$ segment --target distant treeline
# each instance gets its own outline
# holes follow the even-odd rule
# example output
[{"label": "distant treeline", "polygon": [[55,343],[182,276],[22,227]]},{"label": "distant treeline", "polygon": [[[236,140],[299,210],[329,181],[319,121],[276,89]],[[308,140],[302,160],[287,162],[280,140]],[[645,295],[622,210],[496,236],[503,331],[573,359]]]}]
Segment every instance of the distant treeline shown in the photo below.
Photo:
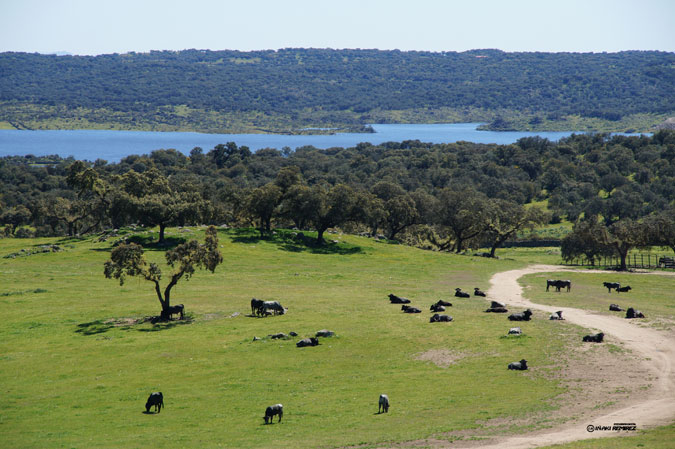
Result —
[{"label": "distant treeline", "polygon": [[[161,51],[93,56],[59,56],[19,53],[0,53],[0,101],[4,112],[0,119],[10,122],[28,118],[44,120],[63,114],[80,115],[89,121],[120,120],[165,123],[191,123],[195,129],[228,126],[227,117],[235,121],[244,116],[251,127],[273,124],[275,116],[284,123],[333,123],[362,124],[375,122],[446,119],[450,113],[457,118],[496,117],[500,111],[518,111],[531,117],[532,124],[571,115],[615,121],[632,114],[671,114],[675,109],[675,53],[636,51],[612,53],[508,53],[496,50],[438,53],[367,50],[284,49],[276,51]],[[496,129],[508,125],[508,116],[494,119]],[[224,114],[218,124],[213,115]]]},{"label": "distant treeline", "polygon": [[[647,136],[573,135],[556,143],[538,137],[524,138],[512,145],[490,145],[469,143],[435,144],[409,141],[322,150],[311,147],[260,150],[254,153],[233,143],[221,144],[208,151],[195,147],[188,157],[175,150],[157,150],[148,155],[126,157],[118,163],[76,161],[57,157],[7,157],[0,159],[0,220],[7,236],[79,234],[115,228],[134,223],[160,227],[161,235],[167,226],[207,223],[258,227],[263,237],[279,226],[318,231],[318,243],[323,242],[323,232],[334,226],[400,240],[423,247],[459,251],[472,247],[487,246],[493,251],[522,230],[566,218],[575,223],[573,232],[563,240],[563,256],[575,257],[582,253],[588,260],[614,251],[619,255],[632,247],[650,245],[675,246],[675,131],[663,131]],[[546,209],[535,208],[535,203],[547,204]]]}]

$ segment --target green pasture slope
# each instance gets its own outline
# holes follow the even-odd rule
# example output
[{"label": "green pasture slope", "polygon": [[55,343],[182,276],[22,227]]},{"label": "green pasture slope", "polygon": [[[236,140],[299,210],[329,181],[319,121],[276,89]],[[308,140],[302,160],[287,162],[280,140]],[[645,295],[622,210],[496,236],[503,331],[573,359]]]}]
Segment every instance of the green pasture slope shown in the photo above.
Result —
[{"label": "green pasture slope", "polygon": [[[542,412],[556,407],[554,398],[564,390],[552,376],[562,352],[575,345],[583,329],[539,319],[523,324],[526,335],[517,339],[504,337],[510,325],[505,316],[484,313],[484,300],[452,298],[453,288],[487,287],[488,278],[495,272],[522,267],[531,262],[556,262],[557,254],[540,250],[510,250],[499,260],[424,251],[353,236],[328,235],[339,242],[318,250],[294,243],[284,231],[268,241],[260,241],[253,230],[220,230],[219,235],[225,262],[213,273],[199,272],[189,282],[181,281],[173,291],[173,303],[184,303],[190,320],[155,326],[134,321],[160,312],[151,283],[131,278],[124,286],[103,277],[103,263],[109,256],[113,239],[101,243],[93,239],[0,239],[0,303],[3,313],[0,336],[0,448],[118,448],[145,447],[302,448],[364,445],[412,440],[480,426],[487,419]],[[297,349],[295,339],[253,341],[253,337],[294,330],[303,337],[325,328],[335,331],[338,337],[322,339],[319,347]],[[251,297],[279,301],[289,309],[287,316],[249,318]],[[428,324],[430,303],[440,298],[452,300],[453,323]],[[452,349],[461,360],[445,369],[415,356],[433,349]],[[424,312],[418,315],[402,314],[399,306],[388,304],[388,292],[410,297]],[[146,397],[153,391],[163,391],[166,408],[158,415],[143,414]],[[3,256],[46,243],[58,243],[65,251],[7,258]],[[262,418],[266,405],[284,403],[283,423],[264,426]],[[533,369],[525,373],[506,370],[507,363],[526,357]],[[376,415],[378,394],[387,393],[392,401],[389,414]],[[203,232],[173,232],[170,237],[203,238]],[[147,258],[163,263],[163,251],[148,250]]]}]

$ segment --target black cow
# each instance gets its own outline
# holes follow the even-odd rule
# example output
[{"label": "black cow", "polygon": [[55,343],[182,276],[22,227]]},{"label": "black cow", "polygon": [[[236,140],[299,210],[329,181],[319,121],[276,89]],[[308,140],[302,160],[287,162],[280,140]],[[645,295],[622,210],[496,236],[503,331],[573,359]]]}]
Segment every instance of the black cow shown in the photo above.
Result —
[{"label": "black cow", "polygon": [[454,319],[451,316],[447,315],[434,314],[430,319],[430,323],[439,322],[450,322]]},{"label": "black cow", "polygon": [[403,297],[399,297],[393,294],[388,294],[391,303],[394,304],[409,304],[411,301],[408,299]]},{"label": "black cow", "polygon": [[512,321],[530,321],[530,316],[531,318],[532,313],[530,309],[528,309],[523,312],[519,313],[515,313],[508,316],[508,319]]},{"label": "black cow", "polygon": [[508,309],[504,307],[491,307],[487,309],[486,308],[485,312],[498,313],[507,313],[508,311]]},{"label": "black cow", "polygon": [[259,310],[260,315],[269,315],[271,310],[274,315],[281,314],[279,315],[284,315],[286,311],[282,305],[277,301],[263,301],[263,305]]},{"label": "black cow", "polygon": [[546,290],[548,293],[550,285],[555,287],[558,281],[556,280],[547,279],[546,282]]},{"label": "black cow", "polygon": [[478,287],[474,288],[474,296],[477,296],[486,297],[486,294],[478,288],[476,288]]},{"label": "black cow", "polygon": [[571,281],[569,280],[552,280],[548,279],[547,282],[546,291],[549,291],[549,287],[553,285],[556,289],[556,292],[560,292],[562,288],[566,288],[568,292],[570,291],[571,287]]},{"label": "black cow", "polygon": [[265,414],[264,418],[265,424],[272,423],[273,421],[273,416],[278,415],[279,419],[278,420],[279,423],[281,421],[283,414],[283,404],[275,404],[277,405],[270,406],[266,408]]},{"label": "black cow", "polygon": [[620,287],[620,283],[614,282],[603,282],[603,286],[607,288],[608,288],[608,293],[611,293],[611,290],[614,289],[618,290]]},{"label": "black cow", "polygon": [[435,303],[438,305],[449,307],[452,306],[452,303],[443,300],[439,300]]},{"label": "black cow", "polygon": [[508,368],[510,370],[526,370],[528,369],[527,364],[527,360],[523,359],[518,362],[515,362],[509,363]]},{"label": "black cow", "polygon": [[455,291],[455,296],[457,297],[466,298],[470,298],[470,294],[462,291],[461,288],[456,288]]},{"label": "black cow", "polygon": [[262,313],[264,301],[252,297],[251,302],[251,307],[252,315],[259,315]]},{"label": "black cow", "polygon": [[184,317],[184,305],[182,304],[177,304],[179,305],[169,306],[166,310],[166,314],[170,320],[172,315],[175,315],[179,313],[181,321]]},{"label": "black cow", "polygon": [[621,287],[617,288],[617,293],[621,292],[625,292],[623,293],[630,291],[632,288],[628,285],[629,286]]},{"label": "black cow", "polygon": [[387,414],[389,407],[389,399],[387,395],[385,394],[381,394],[379,398],[378,405],[378,414],[383,412]]},{"label": "black cow", "polygon": [[610,304],[609,309],[611,311],[624,311],[624,309],[619,306],[620,305],[614,304]]},{"label": "black cow", "polygon": [[415,307],[413,307],[406,305],[402,305],[400,309],[406,313],[421,313],[421,310]]},{"label": "black cow", "polygon": [[150,412],[150,409],[153,405],[155,408],[155,413],[160,413],[162,407],[164,406],[163,401],[163,394],[160,392],[154,392],[150,394],[145,406],[146,410],[146,414]]},{"label": "black cow", "polygon": [[604,333],[600,332],[601,333],[587,335],[583,337],[583,342],[595,342],[600,343],[603,341],[604,337]]},{"label": "black cow", "polygon": [[557,311],[550,315],[549,319],[552,320],[564,320],[564,318],[562,316],[562,311]]},{"label": "black cow", "polygon": [[306,338],[301,340],[296,343],[296,346],[300,348],[301,347],[315,346],[319,345],[319,343],[318,339],[314,337],[309,337],[311,338]]},{"label": "black cow", "polygon": [[446,310],[445,307],[436,303],[431,305],[430,310],[432,312],[442,312]]},{"label": "black cow", "polygon": [[627,319],[638,318],[643,318],[645,317],[643,313],[642,312],[638,310],[633,310],[635,309],[631,307],[627,309],[626,317]]}]

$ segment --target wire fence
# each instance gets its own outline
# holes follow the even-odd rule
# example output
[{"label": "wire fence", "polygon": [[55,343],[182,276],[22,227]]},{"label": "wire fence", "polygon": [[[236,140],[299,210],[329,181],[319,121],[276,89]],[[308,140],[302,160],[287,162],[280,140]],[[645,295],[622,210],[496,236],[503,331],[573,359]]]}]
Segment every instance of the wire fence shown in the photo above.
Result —
[{"label": "wire fence", "polygon": [[[669,255],[646,253],[629,253],[626,258],[626,268],[666,268],[675,269],[675,258]],[[583,257],[576,258],[562,262],[564,265],[581,266],[590,266],[610,268],[615,268],[620,266],[621,259],[616,256],[604,256],[593,260]]]}]

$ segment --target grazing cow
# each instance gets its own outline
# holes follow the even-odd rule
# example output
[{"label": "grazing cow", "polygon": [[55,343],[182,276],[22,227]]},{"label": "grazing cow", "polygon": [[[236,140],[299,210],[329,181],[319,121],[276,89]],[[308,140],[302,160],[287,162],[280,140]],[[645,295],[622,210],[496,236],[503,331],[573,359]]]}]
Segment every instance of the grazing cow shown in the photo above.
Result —
[{"label": "grazing cow", "polygon": [[623,293],[630,291],[632,288],[628,285],[629,286],[621,287],[617,288],[617,293],[621,292],[625,292]]},{"label": "grazing cow", "polygon": [[531,318],[532,313],[530,309],[528,309],[523,312],[519,313],[515,313],[508,316],[508,319],[512,321],[530,321],[530,316]]},{"label": "grazing cow", "polygon": [[643,318],[645,317],[643,313],[642,312],[631,307],[627,309],[626,317],[627,319],[638,318]]},{"label": "grazing cow", "polygon": [[442,312],[446,310],[445,307],[436,303],[431,305],[430,310],[432,312]]},{"label": "grazing cow", "polygon": [[455,296],[457,297],[466,298],[470,298],[470,294],[462,291],[461,288],[456,288],[455,291]]},{"label": "grazing cow", "polygon": [[454,319],[451,316],[447,315],[442,315],[435,313],[430,319],[430,323],[439,322],[450,322]]},{"label": "grazing cow", "polygon": [[252,315],[258,315],[262,311],[264,302],[265,301],[257,299],[252,297],[251,302],[251,307]]},{"label": "grazing cow", "polygon": [[611,293],[611,290],[614,289],[618,290],[620,287],[620,283],[616,282],[603,282],[603,286],[607,288],[608,288],[608,293]]},{"label": "grazing cow", "polygon": [[609,309],[611,311],[625,311],[619,305],[615,304],[610,304]]},{"label": "grazing cow", "polygon": [[387,413],[390,405],[388,396],[385,394],[381,394],[379,398],[378,407],[378,414],[381,413]]},{"label": "grazing cow", "polygon": [[296,346],[300,348],[302,347],[315,346],[319,345],[319,343],[318,339],[314,337],[309,337],[311,338],[306,338],[301,340],[296,343]]},{"label": "grazing cow", "polygon": [[549,319],[552,320],[564,320],[564,318],[562,316],[562,311],[557,311],[550,315]]},{"label": "grazing cow", "polygon": [[168,317],[171,318],[172,315],[179,314],[181,321],[184,317],[184,306],[183,304],[179,304],[177,305],[168,307],[167,312]]},{"label": "grazing cow", "polygon": [[476,288],[478,287],[474,288],[474,296],[477,296],[486,297],[486,294],[478,288]]},{"label": "grazing cow", "polygon": [[406,313],[421,313],[421,310],[415,307],[413,307],[406,305],[402,305],[400,309]]},{"label": "grazing cow", "polygon": [[281,314],[279,315],[284,315],[286,311],[281,304],[277,301],[264,301],[262,307],[261,307],[263,315],[269,315],[271,310],[274,315]]},{"label": "grazing cow", "polygon": [[583,342],[595,342],[600,343],[603,341],[604,337],[604,333],[600,332],[601,333],[587,335],[583,337]]},{"label": "grazing cow", "polygon": [[270,406],[266,408],[265,414],[264,418],[265,424],[272,424],[274,415],[278,415],[278,422],[280,422],[282,418],[283,414],[283,404],[275,404],[277,405]]},{"label": "grazing cow", "polygon": [[509,363],[508,368],[510,370],[526,370],[528,369],[527,364],[527,360],[523,359],[518,362],[515,362]]},{"label": "grazing cow", "polygon": [[522,333],[522,331],[520,327],[513,327],[515,328],[510,328],[508,332],[509,335],[521,335]]},{"label": "grazing cow", "polygon": [[164,406],[163,401],[163,394],[160,392],[154,392],[150,394],[145,406],[146,410],[146,414],[150,412],[150,409],[153,405],[155,408],[155,413],[160,413],[162,407]]},{"label": "grazing cow", "polygon": [[408,299],[403,297],[399,297],[393,294],[388,294],[391,303],[394,304],[409,304],[411,301]]}]

